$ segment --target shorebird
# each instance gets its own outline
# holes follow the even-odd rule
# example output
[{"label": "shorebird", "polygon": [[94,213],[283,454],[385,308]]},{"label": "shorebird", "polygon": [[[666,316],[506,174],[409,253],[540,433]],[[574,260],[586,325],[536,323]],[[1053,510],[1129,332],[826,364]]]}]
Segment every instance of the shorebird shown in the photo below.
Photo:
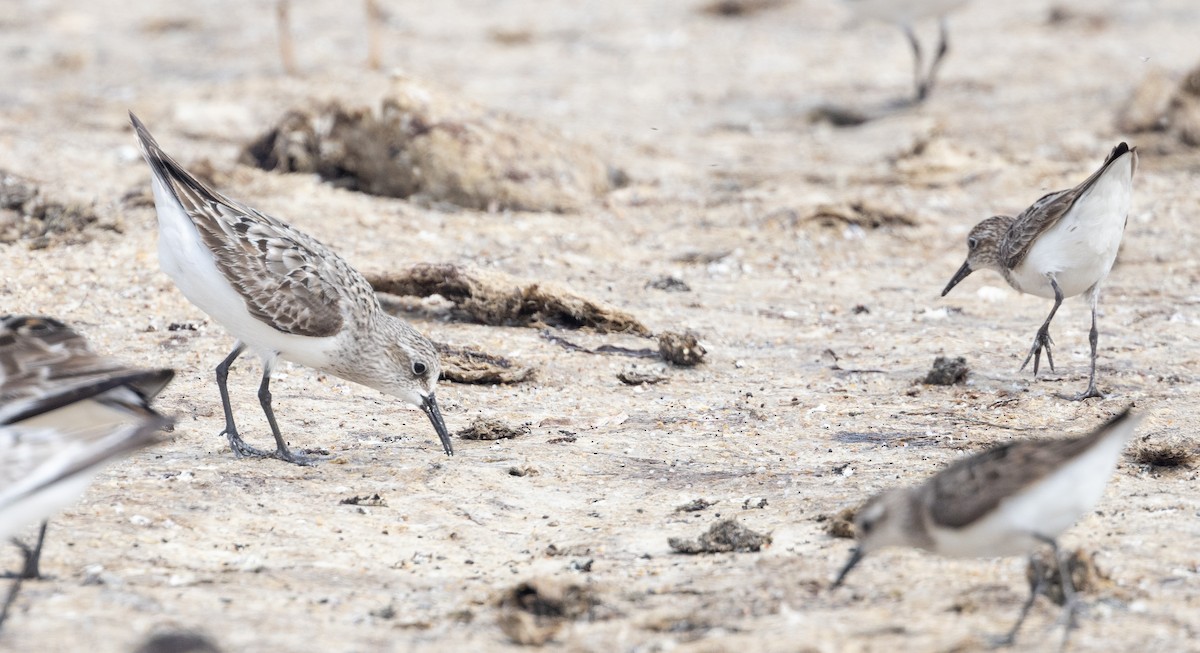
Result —
[{"label": "shorebird", "polygon": [[67,325],[53,318],[9,315],[0,318],[0,537],[11,537],[30,524],[42,521],[36,545],[31,548],[14,539],[25,555],[25,562],[0,613],[2,623],[23,579],[39,577],[40,556],[46,531],[46,519],[79,498],[105,463],[158,440],[157,431],[170,425],[172,421],[156,413],[148,403],[170,382],[174,373],[169,369],[135,369],[91,352],[86,340]]},{"label": "shorebird", "polygon": [[[1012,442],[957,461],[916,487],[889,490],[870,499],[858,512],[855,520],[858,544],[831,587],[836,588],[866,555],[891,546],[908,546],[951,557],[995,557],[1028,554],[1042,544],[1051,547],[1058,563],[1067,601],[1064,608],[1068,630],[1074,609],[1074,589],[1055,539],[1097,504],[1124,448],[1141,418],[1126,410],[1087,435],[1063,439],[1036,439]],[[1040,591],[1043,579],[1036,556],[1029,556],[1038,573],[1018,619],[1004,639],[1011,644]]]},{"label": "shorebird", "polygon": [[[968,0],[847,0],[847,4],[859,17],[874,19],[895,24],[903,30],[910,43],[914,57],[915,102],[919,103],[925,100],[932,90],[937,72],[949,49],[947,25],[945,15],[965,3]],[[913,27],[918,20],[928,17],[937,17],[939,22],[939,42],[927,74],[924,69],[922,49]]]},{"label": "shorebird", "polygon": [[1087,293],[1091,308],[1092,321],[1089,337],[1091,356],[1088,388],[1076,400],[1103,396],[1095,386],[1098,333],[1097,328],[1097,305],[1100,287],[1114,264],[1131,207],[1132,181],[1138,160],[1137,150],[1122,142],[1113,149],[1100,168],[1075,188],[1048,193],[1016,217],[996,216],[983,220],[974,227],[967,238],[968,257],[942,292],[942,297],[975,270],[990,269],[999,272],[1012,287],[1021,292],[1054,299],[1054,305],[1035,337],[1033,345],[1021,366],[1022,371],[1032,358],[1036,376],[1043,349],[1053,372],[1049,326],[1064,298]]},{"label": "shorebird", "polygon": [[[223,432],[236,456],[271,457],[297,464],[310,464],[311,459],[288,450],[272,410],[269,382],[274,365],[281,359],[317,369],[396,397],[423,410],[432,423],[448,456],[454,451],[434,394],[441,367],[433,344],[409,324],[384,312],[369,283],[351,266],[322,243],[282,221],[230,199],[203,184],[167,155],[136,116],[129,114],[151,174],[159,228],[159,264],[185,296],[238,339],[231,352],[215,369],[226,424]],[[247,347],[261,358],[264,370],[257,394],[277,445],[273,453],[246,444],[236,429],[227,387],[228,368]]]}]

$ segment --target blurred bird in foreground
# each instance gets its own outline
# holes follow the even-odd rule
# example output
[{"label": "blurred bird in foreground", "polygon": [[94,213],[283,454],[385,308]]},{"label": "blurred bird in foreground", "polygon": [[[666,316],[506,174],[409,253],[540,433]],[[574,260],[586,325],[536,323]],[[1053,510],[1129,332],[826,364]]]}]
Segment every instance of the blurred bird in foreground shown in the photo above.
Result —
[{"label": "blurred bird in foreground", "polygon": [[105,463],[158,441],[156,433],[173,422],[153,410],[148,403],[174,378],[171,369],[135,369],[93,353],[84,338],[63,323],[50,317],[0,315],[0,451],[0,537],[11,537],[29,525],[42,521],[36,545],[30,547],[14,539],[26,557],[0,613],[2,624],[24,578],[39,578],[39,561],[48,517],[77,500]]},{"label": "blurred bird in foreground", "polygon": [[854,521],[858,544],[831,587],[837,588],[865,556],[889,547],[908,546],[952,557],[993,557],[1028,554],[1035,573],[1031,590],[1017,620],[1000,642],[1011,645],[1045,582],[1038,558],[1030,553],[1039,546],[1049,546],[1055,555],[1063,585],[1064,599],[1064,646],[1071,627],[1077,602],[1071,576],[1057,543],[1057,537],[1098,504],[1120,456],[1142,418],[1127,409],[1088,434],[1074,437],[1018,440],[963,458],[916,486],[889,490],[872,498],[859,509]]}]

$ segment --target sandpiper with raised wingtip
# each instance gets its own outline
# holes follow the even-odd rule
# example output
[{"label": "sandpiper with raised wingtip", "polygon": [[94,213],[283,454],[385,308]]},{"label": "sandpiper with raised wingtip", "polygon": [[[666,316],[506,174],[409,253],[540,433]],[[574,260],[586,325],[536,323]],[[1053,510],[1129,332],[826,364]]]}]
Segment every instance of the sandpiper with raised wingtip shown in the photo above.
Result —
[{"label": "sandpiper with raised wingtip", "polygon": [[[1141,417],[1126,410],[1089,434],[1072,438],[1016,441],[961,459],[916,487],[893,489],[871,498],[857,513],[855,522],[858,544],[832,586],[840,586],[848,574],[866,555],[891,546],[915,547],[949,557],[995,557],[1027,554],[1043,544],[1053,548],[1068,601],[1064,609],[1069,629],[1074,607],[1074,591],[1055,539],[1099,502],[1118,459]],[[1005,638],[1011,644],[1045,581],[1039,570],[1018,619]],[[1037,570],[1039,560],[1031,554],[1030,560]]]},{"label": "sandpiper with raised wingtip", "polygon": [[[226,422],[224,432],[236,456],[272,457],[302,465],[312,461],[288,449],[272,411],[269,383],[273,368],[280,359],[304,365],[376,389],[422,409],[432,423],[448,456],[454,451],[433,391],[440,374],[440,361],[433,344],[409,324],[383,311],[368,281],[337,254],[312,237],[275,218],[233,200],[207,187],[167,155],[136,116],[129,114],[152,175],[152,187],[158,217],[160,265],[189,300],[227,329],[237,340],[231,352],[215,369]],[[247,347],[262,359],[264,370],[257,394],[277,445],[273,453],[245,444],[235,426],[227,386],[228,368]]]},{"label": "sandpiper with raised wingtip", "polygon": [[1033,359],[1035,376],[1043,349],[1052,370],[1050,323],[1064,298],[1086,293],[1090,302],[1092,319],[1090,333],[1091,361],[1088,388],[1074,399],[1102,397],[1095,384],[1098,334],[1096,317],[1100,286],[1110,272],[1118,253],[1131,205],[1132,179],[1138,163],[1137,150],[1123,142],[1115,147],[1099,169],[1076,187],[1047,194],[1016,217],[996,216],[983,220],[973,228],[967,238],[968,252],[966,260],[942,292],[942,297],[975,270],[990,269],[999,272],[1012,287],[1021,292],[1054,299],[1055,303],[1045,321],[1036,334],[1032,348],[1022,364],[1021,370]]}]

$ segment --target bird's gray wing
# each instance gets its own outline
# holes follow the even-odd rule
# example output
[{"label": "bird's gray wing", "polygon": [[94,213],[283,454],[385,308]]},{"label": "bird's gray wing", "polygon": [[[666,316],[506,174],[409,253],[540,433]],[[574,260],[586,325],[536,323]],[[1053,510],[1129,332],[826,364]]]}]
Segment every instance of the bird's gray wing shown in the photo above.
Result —
[{"label": "bird's gray wing", "polygon": [[92,352],[85,338],[60,321],[50,317],[0,315],[0,505],[7,505],[62,479],[72,476],[109,458],[155,442],[157,431],[172,422],[153,410],[148,403],[173,377],[172,369],[135,369]]},{"label": "bird's gray wing", "polygon": [[922,500],[930,508],[933,521],[936,525],[949,528],[965,527],[995,508],[1001,502],[1042,479],[1111,434],[1126,436],[1129,431],[1120,426],[1133,426],[1136,422],[1128,422],[1131,413],[1127,410],[1090,433],[1073,438],[1024,440],[1005,444],[958,461],[937,474],[918,490]]},{"label": "bird's gray wing", "polygon": [[91,351],[85,338],[60,321],[50,317],[6,315],[0,317],[0,423],[15,421],[37,413],[55,409],[73,401],[106,392],[119,386],[129,386],[147,400],[157,395],[173,377],[173,371],[168,369],[136,369],[110,358],[98,355]]},{"label": "bird's gray wing", "polygon": [[131,113],[131,118],[145,157],[158,181],[170,192],[196,227],[204,243],[213,253],[216,266],[242,298],[251,314],[280,332],[311,337],[332,336],[341,330],[344,320],[340,288],[351,288],[356,294],[369,286],[365,280],[336,254],[316,240],[281,221],[232,200],[209,188],[185,170],[160,148],[142,123]]}]

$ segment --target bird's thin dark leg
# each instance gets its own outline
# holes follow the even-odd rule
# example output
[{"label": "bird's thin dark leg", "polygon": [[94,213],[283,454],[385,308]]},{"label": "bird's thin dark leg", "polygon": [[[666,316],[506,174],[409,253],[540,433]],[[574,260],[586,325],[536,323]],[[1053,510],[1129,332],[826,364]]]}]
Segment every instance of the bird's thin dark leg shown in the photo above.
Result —
[{"label": "bird's thin dark leg", "polygon": [[311,460],[304,456],[292,453],[288,448],[282,436],[276,421],[271,404],[272,397],[269,390],[269,385],[271,370],[270,363],[265,367],[258,393],[258,398],[266,416],[277,444],[277,451],[272,456],[285,461],[300,465],[306,465],[311,464]]},{"label": "bird's thin dark leg", "polygon": [[224,411],[226,425],[222,434],[226,436],[232,450],[237,457],[266,457],[272,454],[248,445],[241,437],[237,430],[234,419],[227,384],[228,372],[233,363],[245,349],[245,344],[239,341],[231,352],[216,368],[216,377]]},{"label": "bird's thin dark leg", "polygon": [[11,607],[14,603],[24,580],[40,578],[39,562],[48,522],[43,521],[40,527],[36,545],[32,548],[15,538],[11,541],[22,551],[24,558],[21,572],[16,575],[3,604],[0,608],[0,627],[5,622]]},{"label": "bird's thin dark leg", "polygon": [[918,101],[926,99],[932,90],[939,67],[949,49],[948,38],[948,30],[945,17],[939,18],[939,45],[923,85],[919,88]]},{"label": "bird's thin dark leg", "polygon": [[17,575],[13,582],[2,606],[0,606],[0,627],[5,622],[11,608],[15,601],[24,580],[23,576]]},{"label": "bird's thin dark leg", "polygon": [[48,521],[43,521],[40,527],[36,542],[32,548],[19,541],[14,539],[14,543],[23,551],[25,559],[23,568],[20,574],[20,578],[25,579],[40,579],[40,558],[42,551],[48,524]]},{"label": "bird's thin dark leg", "polygon": [[0,607],[0,627],[5,622],[11,607],[15,600],[24,579],[20,576],[17,576],[11,585],[2,607]]},{"label": "bird's thin dark leg", "polygon": [[1074,587],[1069,564],[1063,555],[1054,538],[1038,537],[1050,546],[1058,567],[1062,587],[1064,602],[1063,612],[1060,620],[1064,625],[1063,638],[1060,649],[1066,649],[1071,629],[1075,626],[1075,615],[1078,605],[1076,592]]},{"label": "bird's thin dark leg", "polygon": [[904,25],[903,28],[906,35],[909,40],[914,56],[914,75],[916,90],[916,101],[920,101],[924,99],[928,91],[923,73],[923,57],[920,44],[914,31],[910,25]]},{"label": "bird's thin dark leg", "polygon": [[382,28],[385,18],[379,0],[365,0],[365,5],[367,24],[367,38],[368,48],[367,67],[371,70],[382,70],[381,56],[382,42]]},{"label": "bird's thin dark leg", "polygon": [[1036,334],[1032,348],[1019,369],[1023,370],[1032,358],[1034,362],[1034,376],[1038,372],[1041,354],[1044,349],[1050,369],[1054,371],[1051,349],[1052,341],[1049,334],[1049,325],[1064,299],[1062,291],[1053,275],[1047,275],[1055,295],[1055,302],[1047,318]]},{"label": "bird's thin dark leg", "polygon": [[1103,398],[1103,394],[1095,387],[1098,336],[1097,321],[1097,312],[1098,290],[1094,290],[1091,299],[1091,314],[1092,320],[1089,338],[1091,353],[1089,383],[1087,389],[1082,393],[1074,397],[1075,400],[1081,400],[1089,398]]},{"label": "bird's thin dark leg", "polygon": [[1055,539],[1039,534],[1033,534],[1036,538],[1049,546],[1053,554],[1058,570],[1063,593],[1064,602],[1063,612],[1059,622],[1064,624],[1064,632],[1060,650],[1065,650],[1068,642],[1070,631],[1075,625],[1074,617],[1078,605],[1077,594],[1074,587],[1068,560],[1064,557]]},{"label": "bird's thin dark leg", "polygon": [[1033,567],[1035,578],[1030,587],[1030,593],[1023,605],[1017,620],[1009,631],[998,643],[1002,646],[1010,646],[1014,644],[1017,635],[1038,595],[1043,591],[1045,582],[1044,569],[1036,555],[1030,555],[1029,564]]}]

